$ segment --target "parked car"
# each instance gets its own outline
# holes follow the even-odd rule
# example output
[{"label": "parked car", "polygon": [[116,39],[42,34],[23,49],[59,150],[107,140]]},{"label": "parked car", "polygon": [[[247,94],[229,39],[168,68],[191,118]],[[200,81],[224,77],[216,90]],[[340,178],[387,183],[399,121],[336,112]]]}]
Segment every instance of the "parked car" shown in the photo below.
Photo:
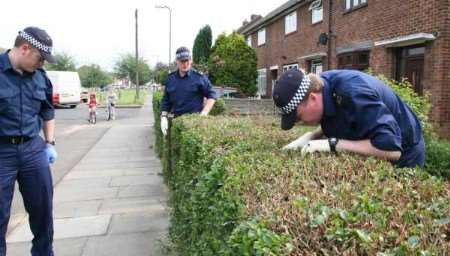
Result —
[{"label": "parked car", "polygon": [[89,92],[86,88],[82,88],[81,90],[80,97],[82,103],[87,103],[88,101],[89,96]]},{"label": "parked car", "polygon": [[47,74],[53,86],[53,104],[56,106],[69,106],[74,109],[80,102],[81,98],[81,84],[79,76],[77,72],[63,71],[47,71]]}]

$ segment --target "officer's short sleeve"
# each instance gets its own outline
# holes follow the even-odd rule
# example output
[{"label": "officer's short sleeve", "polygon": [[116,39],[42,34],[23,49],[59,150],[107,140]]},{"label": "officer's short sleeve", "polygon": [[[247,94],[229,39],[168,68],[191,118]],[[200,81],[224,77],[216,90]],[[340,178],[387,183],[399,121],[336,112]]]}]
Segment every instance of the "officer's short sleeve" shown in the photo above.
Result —
[{"label": "officer's short sleeve", "polygon": [[360,87],[352,94],[353,108],[355,120],[357,122],[360,132],[370,139],[372,145],[378,149],[388,151],[402,151],[402,140],[400,127],[390,111],[374,91],[364,87]]},{"label": "officer's short sleeve", "polygon": [[206,76],[202,76],[201,90],[203,94],[203,96],[209,99],[216,99],[217,97],[217,95],[211,83],[207,77]]},{"label": "officer's short sleeve", "polygon": [[42,72],[43,75],[45,79],[46,85],[46,91],[45,89],[46,98],[41,104],[41,109],[39,114],[44,121],[46,121],[53,120],[55,116],[55,113],[53,105],[53,87],[51,82],[44,72]]}]

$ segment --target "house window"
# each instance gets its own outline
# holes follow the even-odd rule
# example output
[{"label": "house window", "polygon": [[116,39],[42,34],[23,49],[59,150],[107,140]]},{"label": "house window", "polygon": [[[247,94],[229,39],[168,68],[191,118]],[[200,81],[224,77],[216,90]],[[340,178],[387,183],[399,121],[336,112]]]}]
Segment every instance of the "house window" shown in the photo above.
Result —
[{"label": "house window", "polygon": [[247,41],[248,46],[252,47],[252,39],[250,34],[249,36],[248,36],[246,41]]},{"label": "house window", "polygon": [[323,70],[323,65],[322,60],[318,59],[320,60],[311,60],[310,71],[312,73],[316,74],[320,74]]},{"label": "house window", "polygon": [[312,13],[312,24],[314,24],[323,20],[323,9],[322,0],[317,0],[313,2],[312,3],[309,8],[309,9]]},{"label": "house window", "polygon": [[294,12],[286,16],[285,17],[285,34],[288,34],[293,32],[297,30],[297,14],[298,13]]},{"label": "house window", "polygon": [[258,76],[257,81],[258,93],[260,96],[264,96],[266,95],[267,79],[267,72],[265,68],[258,70]]},{"label": "house window", "polygon": [[285,65],[283,67],[283,72],[291,69],[295,69],[298,70],[299,68],[299,66],[296,62],[295,64],[291,64]]},{"label": "house window", "polygon": [[338,68],[341,69],[351,69],[363,71],[368,69],[369,67],[370,52],[368,51],[363,51],[359,52],[354,52],[342,54],[338,55]]},{"label": "house window", "polygon": [[265,28],[258,30],[258,46],[264,45],[266,42],[266,32]]},{"label": "house window", "polygon": [[345,0],[345,6],[346,10],[350,10],[366,4],[367,4],[367,0]]}]

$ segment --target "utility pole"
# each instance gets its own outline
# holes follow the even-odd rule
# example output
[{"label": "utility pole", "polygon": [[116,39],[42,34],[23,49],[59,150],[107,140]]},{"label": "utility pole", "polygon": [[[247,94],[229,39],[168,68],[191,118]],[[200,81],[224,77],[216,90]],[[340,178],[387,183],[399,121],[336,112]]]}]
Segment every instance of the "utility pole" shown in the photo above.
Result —
[{"label": "utility pole", "polygon": [[167,9],[169,12],[169,55],[168,62],[169,72],[170,72],[171,54],[171,44],[172,46],[171,37],[171,30],[172,24],[171,26],[172,20],[172,11],[170,7],[166,5],[156,5],[155,8],[163,9]]},{"label": "utility pole", "polygon": [[136,9],[135,12],[135,19],[136,23],[135,34],[135,46],[136,64],[136,89],[135,102],[137,103],[139,99],[139,64],[138,45],[138,9]]}]

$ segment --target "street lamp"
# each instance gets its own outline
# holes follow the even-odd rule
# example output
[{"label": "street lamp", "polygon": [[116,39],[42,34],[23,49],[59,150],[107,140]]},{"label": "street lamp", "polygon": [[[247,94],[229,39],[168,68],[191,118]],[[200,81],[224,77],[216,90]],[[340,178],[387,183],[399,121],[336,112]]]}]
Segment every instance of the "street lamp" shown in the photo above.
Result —
[{"label": "street lamp", "polygon": [[169,11],[169,54],[168,65],[170,68],[171,58],[171,16],[172,18],[171,8],[169,6],[165,5],[156,5],[155,8],[166,9]]}]

